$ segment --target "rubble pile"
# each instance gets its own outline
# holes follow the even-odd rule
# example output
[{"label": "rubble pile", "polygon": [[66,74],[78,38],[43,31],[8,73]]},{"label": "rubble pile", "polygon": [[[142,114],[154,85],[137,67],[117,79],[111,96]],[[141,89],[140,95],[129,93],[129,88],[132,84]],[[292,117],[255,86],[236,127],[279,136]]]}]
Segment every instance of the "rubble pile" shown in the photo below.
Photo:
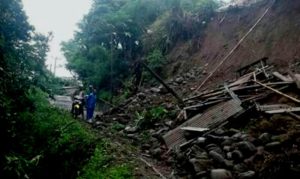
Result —
[{"label": "rubble pile", "polygon": [[[103,116],[96,123],[96,127],[103,127],[103,121],[109,122],[116,121],[123,125],[119,130],[119,134],[131,140],[141,148],[141,156],[150,160],[155,159],[156,164],[170,166],[173,170],[169,177],[182,178],[210,178],[214,179],[237,178],[281,178],[285,176],[292,178],[300,178],[300,116],[296,113],[300,111],[299,102],[300,75],[291,73],[287,74],[282,74],[276,71],[273,66],[268,66],[265,58],[244,67],[237,71],[239,76],[236,80],[222,84],[214,89],[194,93],[187,98],[178,100],[163,85],[143,90]],[[188,86],[204,73],[202,69],[198,70],[194,68],[189,72],[170,80],[165,84],[182,95],[188,93],[196,88],[182,88]],[[153,115],[151,110],[158,107],[163,107],[160,112],[155,111]],[[152,120],[157,114],[164,118]],[[142,127],[140,124],[148,120],[147,124]]]},{"label": "rubble pile", "polygon": [[[224,178],[263,178],[265,167],[267,160],[271,160],[272,155],[281,154],[284,148],[292,147],[292,151],[285,151],[287,156],[291,157],[291,158],[288,164],[299,164],[291,167],[290,171],[285,170],[285,172],[290,172],[294,178],[299,175],[300,168],[299,161],[300,152],[298,149],[299,141],[300,137],[299,132],[296,140],[292,142],[284,140],[281,135],[274,135],[267,133],[263,133],[257,137],[254,137],[246,133],[233,128],[228,130],[223,129],[219,129],[205,136],[199,135],[195,141],[182,147],[176,151],[174,151],[173,158],[175,163],[173,168],[176,168],[176,174],[178,177],[199,178],[211,178],[215,179]],[[268,178],[272,178],[272,172],[277,172],[271,170],[267,174]],[[298,157],[294,159],[292,156]],[[219,176],[215,176],[217,172]]]}]

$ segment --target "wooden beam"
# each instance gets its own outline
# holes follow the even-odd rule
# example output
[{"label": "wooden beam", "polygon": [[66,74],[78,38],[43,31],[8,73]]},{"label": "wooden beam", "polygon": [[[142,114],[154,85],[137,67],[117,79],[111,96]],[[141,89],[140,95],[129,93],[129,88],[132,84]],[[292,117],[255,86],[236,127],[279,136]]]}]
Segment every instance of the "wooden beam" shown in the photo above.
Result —
[{"label": "wooden beam", "polygon": [[300,111],[300,107],[293,107],[291,108],[279,109],[277,110],[265,111],[266,113],[271,114],[283,113],[294,112],[299,112]]},{"label": "wooden beam", "polygon": [[185,105],[184,102],[175,91],[164,82],[161,77],[157,74],[149,67],[146,64],[142,62],[141,63],[145,69],[149,71],[151,75],[165,87],[177,100],[180,104],[184,106]]},{"label": "wooden beam", "polygon": [[186,110],[194,108],[204,107],[205,106],[214,104],[219,103],[225,100],[215,100],[217,101],[206,102],[208,103],[195,104],[197,105],[188,106],[184,108]]},{"label": "wooden beam", "polygon": [[182,130],[194,132],[205,132],[209,130],[209,128],[194,127],[181,127],[180,129]]},{"label": "wooden beam", "polygon": [[290,75],[295,82],[298,88],[299,90],[300,88],[300,74],[294,74],[291,72],[289,72]]},{"label": "wooden beam", "polygon": [[287,112],[289,115],[300,121],[300,116],[296,114],[291,112]]},{"label": "wooden beam", "polygon": [[235,93],[225,84],[224,85],[225,90],[229,93],[229,94],[232,98],[240,102],[241,102],[241,101]]},{"label": "wooden beam", "polygon": [[293,82],[293,78],[292,80],[289,76],[289,78],[283,75],[278,72],[273,72],[272,74],[279,79],[286,82]]},{"label": "wooden beam", "polygon": [[264,84],[259,82],[260,81],[253,81],[256,83],[272,91],[285,97],[295,102],[300,103],[300,100],[297,99],[281,92],[275,89]]}]

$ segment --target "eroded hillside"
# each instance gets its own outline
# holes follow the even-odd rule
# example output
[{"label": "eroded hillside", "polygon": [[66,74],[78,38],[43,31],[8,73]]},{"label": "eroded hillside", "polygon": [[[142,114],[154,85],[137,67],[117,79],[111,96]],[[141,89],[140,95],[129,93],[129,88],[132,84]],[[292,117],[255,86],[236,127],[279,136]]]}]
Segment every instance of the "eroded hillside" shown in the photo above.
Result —
[{"label": "eroded hillside", "polygon": [[181,42],[177,44],[168,56],[168,59],[172,62],[173,68],[169,70],[169,74],[176,73],[180,73],[188,70],[195,66],[204,67],[204,74],[209,73],[232,49],[238,42],[242,38],[264,13],[266,9],[270,7],[269,11],[261,21],[241,44],[225,62],[213,77],[212,80],[215,82],[229,79],[235,77],[235,73],[239,68],[259,59],[265,57],[269,57],[269,62],[275,65],[282,70],[286,70],[296,61],[300,59],[300,30],[300,2],[291,0],[283,1],[275,1],[267,0],[248,6],[232,7],[225,11],[217,13],[210,21],[202,39],[196,39],[186,42]]}]

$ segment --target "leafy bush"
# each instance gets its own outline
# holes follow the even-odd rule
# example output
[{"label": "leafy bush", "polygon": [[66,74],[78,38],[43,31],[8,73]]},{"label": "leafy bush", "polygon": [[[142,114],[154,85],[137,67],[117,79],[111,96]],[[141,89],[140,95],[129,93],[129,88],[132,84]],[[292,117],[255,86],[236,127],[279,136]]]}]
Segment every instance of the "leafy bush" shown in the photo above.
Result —
[{"label": "leafy bush", "polygon": [[162,69],[166,63],[166,59],[160,50],[156,49],[154,50],[146,57],[149,67],[153,70],[160,75],[162,75]]},{"label": "leafy bush", "polygon": [[14,137],[10,147],[13,153],[6,155],[6,166],[5,171],[7,176],[18,177],[22,178],[27,176],[31,178],[72,178],[76,177],[78,171],[84,166],[85,162],[92,154],[93,150],[95,147],[96,138],[89,132],[83,128],[81,124],[70,117],[70,115],[49,105],[45,97],[47,95],[37,88],[30,88],[26,95],[29,100],[33,102],[33,104],[27,111],[20,114],[17,120],[12,123],[11,129],[11,133]]},{"label": "leafy bush", "polygon": [[78,171],[82,171],[79,178],[129,178],[131,175],[131,168],[126,165],[121,164],[113,165],[112,153],[108,153],[109,149],[109,144],[97,140],[94,134],[82,126],[78,121],[74,119],[66,112],[50,106],[45,97],[47,95],[37,88],[30,88],[26,95],[29,100],[34,103],[29,108],[27,112],[22,112],[16,121],[14,121],[10,130],[13,137],[11,145],[11,152],[5,156],[6,161],[4,170],[1,174],[5,177],[10,178],[76,178],[78,175]]},{"label": "leafy bush", "polygon": [[141,129],[148,128],[152,126],[158,121],[167,117],[168,111],[164,108],[160,106],[156,107],[153,107],[147,110],[145,110],[140,113],[137,112],[136,115],[136,122],[137,120],[136,126],[140,128]]}]

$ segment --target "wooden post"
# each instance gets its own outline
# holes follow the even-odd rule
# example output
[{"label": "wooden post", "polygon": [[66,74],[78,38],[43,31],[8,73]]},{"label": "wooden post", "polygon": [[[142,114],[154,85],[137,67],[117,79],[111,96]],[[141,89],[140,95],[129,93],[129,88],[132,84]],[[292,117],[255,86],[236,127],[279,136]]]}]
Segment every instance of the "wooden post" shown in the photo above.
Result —
[{"label": "wooden post", "polygon": [[159,75],[158,75],[144,63],[142,61],[141,63],[145,69],[149,71],[152,76],[156,78],[155,79],[161,83],[173,96],[177,99],[180,104],[184,106],[185,105],[184,102],[174,90],[170,87],[161,79]]}]

